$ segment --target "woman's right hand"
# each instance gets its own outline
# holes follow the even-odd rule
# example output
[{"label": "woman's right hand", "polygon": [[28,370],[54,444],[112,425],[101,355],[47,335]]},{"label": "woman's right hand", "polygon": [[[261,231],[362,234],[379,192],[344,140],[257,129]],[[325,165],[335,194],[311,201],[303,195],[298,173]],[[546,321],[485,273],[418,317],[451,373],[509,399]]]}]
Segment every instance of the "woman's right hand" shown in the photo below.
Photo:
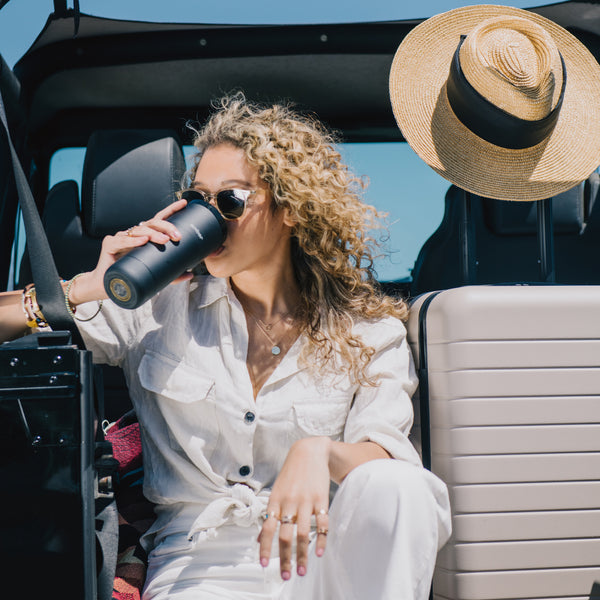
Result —
[{"label": "woman's right hand", "polygon": [[[103,240],[100,256],[97,264],[93,271],[85,273],[78,277],[71,289],[68,300],[75,306],[90,301],[103,299],[108,297],[104,288],[104,275],[109,267],[113,265],[117,260],[135,248],[150,242],[164,244],[170,240],[177,241],[182,237],[175,226],[166,220],[171,216],[186,206],[187,201],[183,199],[175,202],[160,211],[152,218],[126,230],[118,232],[114,235],[108,235]],[[191,274],[183,274],[175,282],[183,281],[191,278]]]},{"label": "woman's right hand", "polygon": [[[104,238],[98,263],[93,271],[80,274],[72,283],[69,289],[69,301],[74,307],[81,303],[107,298],[104,286],[104,275],[107,269],[122,256],[133,249],[150,241],[161,244],[165,243],[170,239],[174,241],[180,240],[180,235],[175,226],[166,220],[175,213],[185,207],[187,203],[184,199],[175,202],[160,211],[151,219],[129,229]],[[0,342],[16,338],[22,335],[27,329],[27,320],[23,310],[23,290],[0,292]],[[192,278],[192,273],[180,276],[175,282],[183,281]],[[67,284],[63,283],[65,289]]]}]

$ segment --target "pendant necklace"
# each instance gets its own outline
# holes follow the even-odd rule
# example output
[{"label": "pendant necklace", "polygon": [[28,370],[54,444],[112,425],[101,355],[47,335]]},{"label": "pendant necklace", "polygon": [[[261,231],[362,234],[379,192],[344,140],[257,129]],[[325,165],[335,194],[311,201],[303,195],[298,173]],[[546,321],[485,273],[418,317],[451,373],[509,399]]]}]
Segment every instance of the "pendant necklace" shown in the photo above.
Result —
[{"label": "pendant necklace", "polygon": [[267,339],[271,345],[271,354],[276,357],[281,353],[281,349],[280,345],[284,338],[277,343],[273,339],[268,332],[272,330],[273,326],[277,324],[281,321],[288,316],[288,313],[284,314],[279,320],[272,324],[267,325],[262,322],[262,320],[257,317],[250,311],[246,309],[255,321],[259,329],[264,335]]}]

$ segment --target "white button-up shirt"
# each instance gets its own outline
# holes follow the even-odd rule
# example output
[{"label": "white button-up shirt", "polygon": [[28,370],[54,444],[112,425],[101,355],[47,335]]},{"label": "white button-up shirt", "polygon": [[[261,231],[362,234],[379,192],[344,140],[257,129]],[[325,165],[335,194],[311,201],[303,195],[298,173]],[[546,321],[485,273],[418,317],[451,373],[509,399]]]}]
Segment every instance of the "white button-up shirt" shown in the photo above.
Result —
[{"label": "white button-up shirt", "polygon": [[[410,398],[417,381],[402,322],[393,318],[355,324],[356,331],[376,352],[369,367],[369,374],[380,377],[378,387],[359,386],[338,372],[323,373],[300,363],[302,336],[293,345],[255,397],[246,364],[248,334],[244,311],[226,280],[201,275],[190,282],[170,286],[136,310],[126,310],[106,301],[99,316],[87,322],[77,321],[85,342],[96,362],[122,366],[141,427],[144,462],[144,493],[157,506],[158,519],[150,533],[169,531],[209,532],[227,521],[245,525],[256,521],[265,508],[268,494],[292,444],[303,437],[322,436],[351,443],[370,440],[384,447],[393,457],[420,465],[419,456],[407,438],[414,418]],[[77,308],[82,319],[96,310],[96,302]]]}]

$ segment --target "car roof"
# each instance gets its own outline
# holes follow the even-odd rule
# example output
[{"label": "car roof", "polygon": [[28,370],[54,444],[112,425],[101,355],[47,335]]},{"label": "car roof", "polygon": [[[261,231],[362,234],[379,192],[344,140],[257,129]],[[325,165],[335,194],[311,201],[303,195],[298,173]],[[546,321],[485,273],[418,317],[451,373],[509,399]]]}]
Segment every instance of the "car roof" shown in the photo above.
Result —
[{"label": "car roof", "polygon": [[[124,21],[81,14],[67,9],[62,15],[51,15],[40,35],[13,69],[21,84],[21,104],[25,111],[29,141],[34,146],[82,144],[94,129],[110,127],[170,127],[183,132],[187,119],[202,120],[214,96],[242,88],[250,98],[265,101],[291,99],[301,108],[312,111],[342,133],[347,141],[402,139],[394,121],[388,96],[388,73],[393,56],[401,40],[421,19],[385,22],[277,25],[228,25]],[[600,5],[570,1],[530,9],[561,24],[581,39],[598,58],[600,48]]]}]

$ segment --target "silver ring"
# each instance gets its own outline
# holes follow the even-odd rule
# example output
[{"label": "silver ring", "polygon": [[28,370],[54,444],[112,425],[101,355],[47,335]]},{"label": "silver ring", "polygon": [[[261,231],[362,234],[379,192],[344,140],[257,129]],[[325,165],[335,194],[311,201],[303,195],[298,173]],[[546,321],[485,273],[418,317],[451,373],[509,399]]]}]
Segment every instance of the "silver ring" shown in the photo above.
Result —
[{"label": "silver ring", "polygon": [[294,524],[296,521],[296,516],[294,515],[282,515],[280,519],[280,523],[283,524]]},{"label": "silver ring", "polygon": [[319,515],[327,516],[328,514],[328,510],[326,509],[321,509],[316,513],[314,514]]},{"label": "silver ring", "polygon": [[140,221],[138,224],[138,226],[143,226],[145,225],[145,221]]},{"label": "silver ring", "polygon": [[266,521],[269,517],[276,518],[276,512],[274,511],[269,511],[271,512],[264,513],[262,516],[263,521]]}]

